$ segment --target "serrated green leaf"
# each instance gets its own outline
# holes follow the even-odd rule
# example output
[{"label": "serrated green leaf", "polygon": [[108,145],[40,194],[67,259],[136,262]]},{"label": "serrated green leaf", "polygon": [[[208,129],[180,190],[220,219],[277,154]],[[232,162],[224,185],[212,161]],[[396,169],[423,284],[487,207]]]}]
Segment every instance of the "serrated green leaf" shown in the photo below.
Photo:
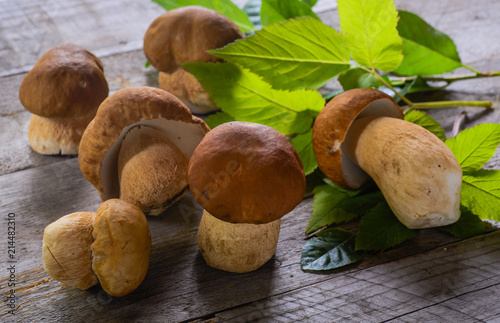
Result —
[{"label": "serrated green leaf", "polygon": [[459,67],[463,66],[453,40],[448,36],[432,27],[417,15],[406,11],[399,11],[399,22],[397,28],[403,40],[403,48],[404,60],[394,72],[407,75],[431,75],[449,72]]},{"label": "serrated green leaf", "polygon": [[235,119],[231,116],[226,113],[222,112],[217,112],[214,114],[212,114],[208,116],[205,120],[206,124],[212,129],[221,124],[233,121],[235,121]]},{"label": "serrated green leaf", "polygon": [[404,118],[406,121],[414,123],[430,131],[440,139],[444,142],[446,139],[445,130],[441,127],[440,123],[435,120],[426,113],[421,111],[413,110],[405,114]]},{"label": "serrated green leaf", "polygon": [[500,124],[480,124],[472,128],[464,130],[454,137],[446,141],[446,144],[454,154],[459,162],[464,172],[468,172],[478,170],[487,162],[491,159],[500,143]]},{"label": "serrated green leaf", "polygon": [[473,213],[483,219],[487,219],[495,221],[500,221],[500,171],[494,170],[481,170],[463,175],[463,178],[461,194],[461,203]]},{"label": "serrated green leaf", "polygon": [[450,225],[438,228],[442,231],[449,233],[458,238],[462,239],[466,239],[481,234],[485,232],[485,228],[484,224],[479,217],[463,206],[461,204],[461,215],[458,221]]},{"label": "serrated green leaf", "polygon": [[321,228],[332,224],[346,222],[357,218],[370,211],[377,204],[384,200],[380,191],[370,192],[362,194],[357,191],[350,191],[334,185],[327,184],[318,186],[314,189],[314,194],[313,211],[306,230],[306,234],[311,233]]},{"label": "serrated green leaf", "polygon": [[170,10],[177,8],[186,6],[195,5],[201,6],[206,8],[214,10],[220,13],[230,19],[235,23],[236,23],[243,33],[249,32],[254,30],[254,26],[244,11],[242,10],[235,4],[230,0],[151,0],[157,3],[165,9]]},{"label": "serrated green leaf", "polygon": [[321,95],[316,91],[305,90],[287,91],[275,90],[257,75],[236,65],[228,63],[207,63],[195,62],[182,65],[199,80],[205,90],[209,93],[212,100],[226,113],[236,120],[259,123],[269,126],[286,135],[292,135],[304,133],[311,129],[314,116],[308,111],[315,111],[323,107],[325,103]]},{"label": "serrated green leaf", "polygon": [[307,242],[302,251],[301,258],[301,269],[305,271],[325,271],[334,269],[354,263],[360,260],[362,255],[354,250],[354,234],[340,229],[330,229],[321,232]]},{"label": "serrated green leaf", "polygon": [[262,0],[262,5],[260,15],[262,24],[265,26],[275,23],[287,20],[291,18],[302,17],[308,16],[320,20],[318,16],[314,13],[309,5],[299,0]]},{"label": "serrated green leaf", "polygon": [[275,88],[291,90],[301,88],[315,89],[321,87],[328,81],[351,66],[349,54],[344,45],[341,35],[334,29],[313,18],[306,17],[294,19],[265,27],[254,35],[238,41],[223,48],[208,52],[213,55],[243,66],[260,75]]},{"label": "serrated green leaf", "polygon": [[383,85],[381,81],[373,74],[364,69],[360,68],[353,68],[344,72],[339,75],[338,80],[342,86],[343,90],[345,91],[356,88],[377,88]]},{"label": "serrated green leaf", "polygon": [[356,238],[356,250],[375,250],[377,251],[384,250],[397,245],[409,239],[413,238],[417,235],[417,231],[409,229],[399,221],[390,208],[386,201],[380,203],[361,219]]},{"label": "serrated green leaf", "polygon": [[346,44],[353,59],[360,64],[367,67],[378,69],[388,72],[392,71],[400,65],[403,59],[402,50],[402,40],[396,28],[398,19],[397,11],[392,0],[337,0],[340,23],[340,28]]},{"label": "serrated green leaf", "polygon": [[311,174],[317,167],[317,163],[312,146],[312,129],[307,132],[299,135],[291,139],[290,141],[295,148],[299,155],[302,161],[305,175]]},{"label": "serrated green leaf", "polygon": [[305,3],[310,7],[312,7],[310,8],[314,7],[317,2],[317,0],[300,0]]},{"label": "serrated green leaf", "polygon": [[262,2],[261,0],[249,0],[245,5],[242,10],[246,13],[249,19],[252,23],[255,29],[255,30],[259,30],[262,28],[262,24],[260,18],[260,10]]}]

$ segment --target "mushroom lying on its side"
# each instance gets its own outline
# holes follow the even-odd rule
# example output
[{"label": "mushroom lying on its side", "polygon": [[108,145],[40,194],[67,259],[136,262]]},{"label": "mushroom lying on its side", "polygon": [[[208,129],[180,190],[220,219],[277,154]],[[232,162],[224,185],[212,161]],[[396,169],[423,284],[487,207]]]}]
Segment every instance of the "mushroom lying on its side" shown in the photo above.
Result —
[{"label": "mushroom lying on its side", "polygon": [[268,126],[244,122],[230,122],[212,129],[200,143],[193,154],[189,164],[188,176],[190,187],[194,197],[205,208],[198,232],[198,242],[200,250],[208,265],[222,270],[241,273],[255,270],[264,264],[273,256],[278,241],[281,217],[291,211],[302,201],[306,183],[302,163],[297,153],[285,136]]},{"label": "mushroom lying on its side", "polygon": [[203,120],[193,116],[187,107],[174,96],[164,90],[148,87],[133,87],[120,90],[108,97],[100,106],[95,117],[86,129],[81,141],[79,155],[80,169],[87,180],[98,190],[103,201],[112,198],[120,198],[139,206],[145,214],[159,215],[168,207],[178,200],[188,191],[187,172],[188,161],[197,145],[209,129]]},{"label": "mushroom lying on its side", "polygon": [[403,120],[402,110],[391,97],[377,90],[369,89],[355,89],[344,92],[332,99],[318,115],[313,128],[313,148],[320,169],[332,182],[343,187],[355,189],[360,187],[371,177],[381,190],[390,207],[401,222],[410,229],[442,226],[456,222],[460,216],[460,194],[462,178],[462,170],[455,156],[443,142],[429,131],[415,124]]}]

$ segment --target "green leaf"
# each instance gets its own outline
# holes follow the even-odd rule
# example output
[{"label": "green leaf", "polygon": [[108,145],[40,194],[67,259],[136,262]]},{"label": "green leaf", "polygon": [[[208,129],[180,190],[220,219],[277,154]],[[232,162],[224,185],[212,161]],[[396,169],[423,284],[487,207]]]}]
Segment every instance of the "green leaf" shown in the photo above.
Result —
[{"label": "green leaf", "polygon": [[500,143],[500,124],[479,124],[474,127],[461,132],[455,137],[448,139],[446,143],[458,160],[464,172],[468,172],[478,170],[487,162],[491,159]]},{"label": "green leaf", "polygon": [[398,17],[396,9],[392,0],[337,0],[340,23],[340,28],[345,42],[349,49],[351,56],[355,61],[364,66],[389,72],[397,68],[401,63],[403,59],[402,50],[402,40],[396,29]]},{"label": "green leaf", "polygon": [[444,142],[446,139],[445,130],[441,127],[440,123],[435,120],[426,113],[421,111],[413,110],[405,114],[404,118],[406,121],[414,123],[430,131],[440,139]]},{"label": "green leaf", "polygon": [[305,175],[311,174],[317,167],[317,163],[312,146],[312,128],[308,132],[299,135],[291,139],[290,141],[295,148],[299,155],[302,161]]},{"label": "green leaf", "polygon": [[440,230],[451,234],[456,237],[461,239],[465,239],[470,238],[474,236],[479,235],[485,232],[485,228],[484,224],[479,217],[468,210],[468,209],[461,205],[461,215],[458,221],[450,225],[439,228]]},{"label": "green leaf", "polygon": [[312,7],[310,8],[314,7],[317,2],[317,0],[300,0],[305,3],[310,7]]},{"label": "green leaf", "polygon": [[305,90],[287,91],[275,90],[257,75],[236,65],[227,63],[207,63],[195,62],[182,65],[197,78],[210,96],[222,110],[236,120],[259,123],[269,126],[286,135],[292,135],[304,133],[311,129],[314,116],[308,111],[315,111],[322,108],[325,103],[321,95],[316,91]]},{"label": "green leaf", "polygon": [[483,219],[487,219],[495,221],[500,221],[500,171],[494,170],[481,170],[463,175],[462,189],[461,194],[461,203],[473,213]]},{"label": "green leaf", "polygon": [[377,204],[384,200],[380,191],[360,193],[360,190],[356,191],[350,191],[334,185],[327,184],[315,187],[314,194],[313,211],[306,230],[306,234],[311,233],[321,228],[332,224],[346,222],[357,218],[370,211]]},{"label": "green leaf", "polygon": [[361,68],[352,68],[339,75],[338,80],[342,86],[343,90],[345,91],[356,88],[377,88],[383,85],[381,81],[373,74],[366,70]]},{"label": "green leaf", "polygon": [[230,19],[235,23],[236,23],[243,33],[249,32],[254,30],[254,26],[244,11],[242,10],[235,4],[230,0],[151,0],[157,3],[165,9],[170,10],[177,8],[186,6],[195,5],[201,6],[206,8],[214,10],[220,13]]},{"label": "green leaf", "polygon": [[412,13],[404,11],[399,11],[399,15],[400,19],[397,28],[403,40],[403,48],[404,60],[394,72],[407,75],[431,75],[449,72],[459,67],[463,66],[453,40],[445,34],[435,29],[418,16]]},{"label": "green leaf", "polygon": [[380,203],[370,212],[363,217],[360,222],[356,239],[356,250],[385,250],[401,243],[409,239],[413,238],[417,235],[417,231],[409,229],[399,221],[390,208],[388,204],[385,201]]},{"label": "green leaf", "polygon": [[301,269],[305,271],[327,271],[354,263],[360,260],[362,255],[354,250],[354,234],[340,229],[330,229],[321,232],[307,242],[302,251],[301,258]]},{"label": "green leaf", "polygon": [[341,72],[349,68],[350,64],[349,54],[344,45],[341,35],[334,29],[313,18],[307,17],[293,19],[285,22],[271,25],[262,29],[254,35],[238,41],[223,48],[211,51],[208,53],[243,66],[260,75],[276,89],[318,88]]},{"label": "green leaf", "polygon": [[222,112],[217,112],[214,114],[212,114],[208,116],[205,120],[208,126],[212,129],[219,125],[220,125],[227,122],[235,121],[235,119],[231,116],[226,113]]},{"label": "green leaf", "polygon": [[302,17],[308,16],[319,20],[318,16],[313,12],[310,6],[306,3],[299,0],[262,0],[262,4],[261,11],[260,15],[262,24],[265,26],[275,23],[287,20],[291,18]]}]

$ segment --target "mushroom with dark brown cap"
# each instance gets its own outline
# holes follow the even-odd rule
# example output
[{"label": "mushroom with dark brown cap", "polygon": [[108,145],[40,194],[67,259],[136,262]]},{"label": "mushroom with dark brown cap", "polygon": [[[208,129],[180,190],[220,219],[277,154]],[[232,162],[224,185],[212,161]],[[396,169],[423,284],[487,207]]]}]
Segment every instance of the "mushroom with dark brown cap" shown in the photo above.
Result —
[{"label": "mushroom with dark brown cap", "polygon": [[149,27],[144,37],[144,53],[150,63],[159,71],[159,87],[177,96],[190,108],[193,113],[206,113],[218,109],[195,77],[180,65],[184,63],[195,62],[216,62],[221,60],[207,53],[208,50],[217,49],[243,37],[243,35],[237,25],[229,19],[217,12],[200,6],[189,6],[171,10],[155,19]]},{"label": "mushroom with dark brown cap", "polygon": [[79,153],[80,168],[84,176],[98,191],[102,199],[120,198],[137,205],[148,215],[158,215],[188,192],[187,171],[188,161],[197,145],[209,129],[203,120],[192,115],[188,108],[172,94],[160,89],[142,86],[122,89],[109,96],[100,106],[95,117],[86,129],[81,141]]},{"label": "mushroom with dark brown cap", "polygon": [[371,177],[381,190],[392,211],[404,225],[411,229],[442,226],[456,222],[460,216],[460,194],[462,178],[462,170],[456,158],[448,147],[442,141],[429,131],[413,123],[404,121],[401,109],[391,97],[380,91],[372,89],[355,89],[344,92],[332,99],[319,114],[313,127],[313,148],[320,169],[333,183],[348,188],[355,189],[360,187]]},{"label": "mushroom with dark brown cap", "polygon": [[194,197],[205,208],[198,232],[198,244],[204,258],[210,266],[227,271],[243,273],[257,269],[270,259],[274,253],[278,239],[281,217],[290,212],[302,201],[306,183],[302,163],[297,153],[286,137],[268,126],[245,122],[229,122],[213,129],[204,138],[194,152],[189,164],[188,174],[189,184]]},{"label": "mushroom with dark brown cap", "polygon": [[71,44],[66,44],[53,48],[45,53],[24,78],[20,87],[19,96],[22,105],[33,114],[28,131],[29,142],[34,151],[43,154],[77,154],[80,140],[85,128],[94,116],[99,105],[108,95],[108,85],[104,75],[101,61],[90,52],[79,46]]}]

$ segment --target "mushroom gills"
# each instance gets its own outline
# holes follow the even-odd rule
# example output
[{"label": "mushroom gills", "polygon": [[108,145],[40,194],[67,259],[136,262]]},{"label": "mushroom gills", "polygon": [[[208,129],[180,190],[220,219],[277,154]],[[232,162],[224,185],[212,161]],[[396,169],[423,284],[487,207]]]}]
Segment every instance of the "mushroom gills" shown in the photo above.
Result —
[{"label": "mushroom gills", "polygon": [[457,221],[460,216],[460,195],[462,179],[462,170],[456,158],[448,147],[438,138],[427,130],[413,123],[391,117],[365,117],[354,121],[346,136],[342,148],[345,154],[374,180],[382,192],[388,204],[399,220],[410,229],[436,227],[451,224]]},{"label": "mushroom gills", "polygon": [[118,156],[118,177],[120,189],[120,198],[138,206],[146,213],[150,215],[159,215],[169,206],[181,198],[187,191],[188,186],[187,175],[188,159],[184,153],[166,136],[162,132],[151,127],[143,126],[137,126],[130,129],[123,139]]}]

